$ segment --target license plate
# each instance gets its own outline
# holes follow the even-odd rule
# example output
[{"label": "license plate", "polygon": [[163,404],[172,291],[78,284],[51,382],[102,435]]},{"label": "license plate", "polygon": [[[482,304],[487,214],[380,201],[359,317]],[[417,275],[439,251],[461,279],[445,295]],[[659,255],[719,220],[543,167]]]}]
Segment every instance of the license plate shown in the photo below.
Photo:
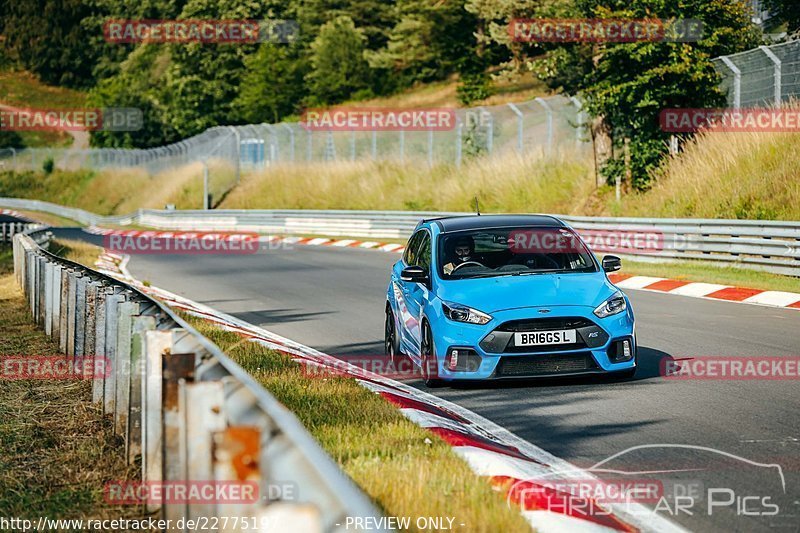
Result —
[{"label": "license plate", "polygon": [[577,342],[577,334],[575,329],[570,330],[550,331],[520,332],[515,333],[515,344],[517,347],[524,346],[551,345],[556,344],[572,344]]}]

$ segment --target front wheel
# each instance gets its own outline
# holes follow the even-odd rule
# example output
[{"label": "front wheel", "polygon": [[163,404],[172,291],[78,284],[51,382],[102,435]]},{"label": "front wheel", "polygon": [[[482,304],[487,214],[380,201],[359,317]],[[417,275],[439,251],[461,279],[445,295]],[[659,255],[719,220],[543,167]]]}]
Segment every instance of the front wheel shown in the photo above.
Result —
[{"label": "front wheel", "polygon": [[422,330],[422,338],[420,354],[422,370],[422,374],[425,385],[430,388],[440,387],[445,383],[438,377],[438,365],[435,354],[435,347],[433,342],[431,330],[427,323],[423,323]]},{"label": "front wheel", "polygon": [[385,353],[390,359],[393,365],[397,365],[400,357],[399,348],[399,340],[397,333],[394,316],[391,307],[387,305],[385,313],[385,338],[384,343],[385,349]]}]

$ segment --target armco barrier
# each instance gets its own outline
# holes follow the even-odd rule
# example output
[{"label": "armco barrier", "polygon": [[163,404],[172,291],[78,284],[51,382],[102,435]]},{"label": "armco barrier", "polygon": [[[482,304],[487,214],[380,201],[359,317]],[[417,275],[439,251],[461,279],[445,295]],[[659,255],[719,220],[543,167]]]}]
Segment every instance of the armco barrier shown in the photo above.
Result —
[{"label": "armco barrier", "polygon": [[[714,219],[623,218],[566,216],[558,215],[580,232],[624,230],[659,233],[661,245],[659,250],[626,250],[624,254],[650,260],[699,260],[800,277],[800,222]],[[407,238],[421,219],[470,213],[440,212],[318,210],[158,210],[142,209],[129,216],[101,217],[84,211],[36,201],[0,197],[0,206],[43,211],[66,216],[87,224],[135,224],[163,230],[232,231],[307,235],[312,234],[380,239]]]},{"label": "armco barrier", "polygon": [[[699,260],[728,264],[785,275],[800,276],[800,222],[756,221],[747,220],[615,218],[558,216],[581,233],[596,232],[613,233],[623,231],[647,233],[654,232],[659,235],[659,249],[625,249],[624,254],[652,260]],[[212,231],[250,231],[266,233],[305,234],[374,238],[407,238],[421,219],[452,215],[463,215],[467,213],[376,211],[249,210],[179,211],[140,210],[135,217],[137,224],[158,229]]]},{"label": "armco barrier", "polygon": [[[248,517],[247,529],[262,531],[332,532],[345,530],[346,517],[381,517],[368,498],[348,479],[293,416],[239,366],[170,309],[131,286],[46,251],[48,235],[44,230],[14,236],[14,274],[28,301],[34,321],[59,343],[67,358],[94,356],[107,359],[111,371],[93,381],[92,400],[113,422],[113,430],[124,439],[127,462],[141,461],[142,483],[255,482],[261,488],[256,502],[147,502],[146,510],[173,520],[171,530],[177,531],[177,519],[219,519],[217,531],[239,531],[244,525],[221,517]],[[271,490],[289,484],[294,488],[289,495]]]}]

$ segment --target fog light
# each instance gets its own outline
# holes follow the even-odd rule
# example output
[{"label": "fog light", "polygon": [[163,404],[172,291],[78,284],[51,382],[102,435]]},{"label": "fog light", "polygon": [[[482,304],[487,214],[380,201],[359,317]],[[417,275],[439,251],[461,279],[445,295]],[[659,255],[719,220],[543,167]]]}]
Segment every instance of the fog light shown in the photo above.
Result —
[{"label": "fog light", "polygon": [[618,340],[613,342],[609,345],[607,353],[611,362],[616,363],[629,361],[633,359],[633,346],[632,341],[629,337],[628,339]]},{"label": "fog light", "polygon": [[452,349],[450,353],[447,363],[447,368],[452,371],[454,371],[457,369],[458,359],[458,350]]}]

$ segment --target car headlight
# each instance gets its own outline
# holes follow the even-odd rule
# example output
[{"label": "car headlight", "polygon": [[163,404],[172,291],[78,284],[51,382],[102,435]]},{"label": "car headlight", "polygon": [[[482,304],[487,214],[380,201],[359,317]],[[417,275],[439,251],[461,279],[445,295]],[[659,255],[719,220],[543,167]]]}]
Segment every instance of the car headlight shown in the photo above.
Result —
[{"label": "car headlight", "polygon": [[625,311],[627,307],[625,298],[622,292],[618,290],[609,298],[594,310],[594,314],[599,318],[603,318],[617,314]]},{"label": "car headlight", "polygon": [[478,310],[458,304],[450,303],[442,303],[443,313],[450,319],[454,321],[461,322],[483,325],[491,321],[492,317],[489,315]]}]

